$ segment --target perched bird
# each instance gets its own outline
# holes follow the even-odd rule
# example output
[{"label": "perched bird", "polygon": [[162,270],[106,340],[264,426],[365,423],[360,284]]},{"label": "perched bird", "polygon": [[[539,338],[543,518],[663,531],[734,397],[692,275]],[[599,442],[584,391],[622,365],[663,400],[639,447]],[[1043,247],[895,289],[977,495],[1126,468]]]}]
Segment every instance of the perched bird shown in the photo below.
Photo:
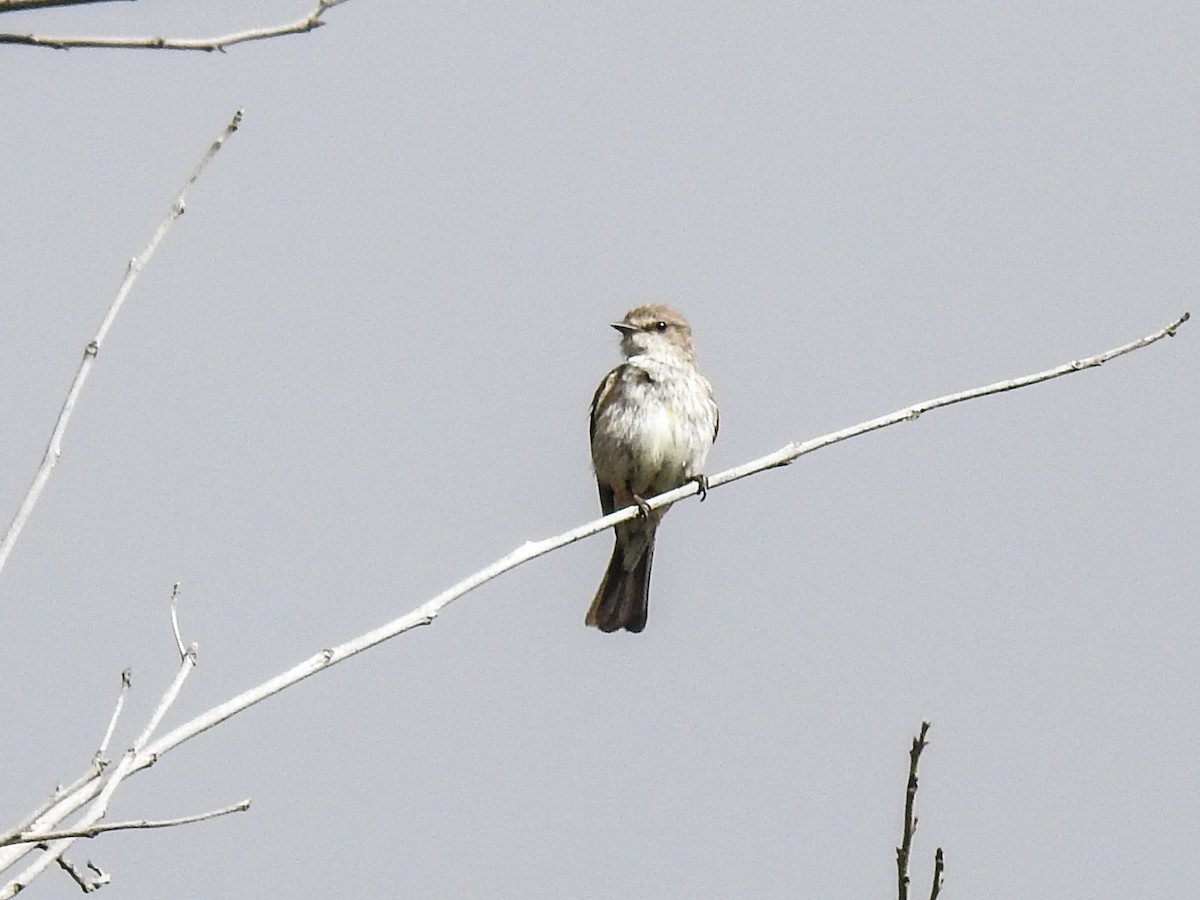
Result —
[{"label": "perched bird", "polygon": [[602,631],[642,632],[647,620],[649,582],[656,529],[667,508],[648,509],[645,499],[697,479],[702,495],[707,485],[701,470],[718,431],[718,410],[710,383],[698,371],[689,325],[680,313],[662,304],[637,307],[611,326],[621,332],[621,350],[626,359],[605,377],[592,399],[590,419],[591,453],[603,512],[607,514],[632,504],[640,506],[640,517],[615,526],[615,545],[612,558],[585,620]]}]

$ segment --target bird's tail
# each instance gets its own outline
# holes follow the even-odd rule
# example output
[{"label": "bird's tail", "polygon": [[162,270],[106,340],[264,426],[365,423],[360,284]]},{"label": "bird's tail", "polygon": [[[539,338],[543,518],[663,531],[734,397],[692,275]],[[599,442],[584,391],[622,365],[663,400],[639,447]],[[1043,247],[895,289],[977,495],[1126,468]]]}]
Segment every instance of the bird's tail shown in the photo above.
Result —
[{"label": "bird's tail", "polygon": [[648,610],[648,594],[656,523],[642,522],[634,523],[635,527],[623,529],[618,525],[613,554],[603,579],[585,619],[587,625],[596,627],[605,632],[613,632],[623,628],[634,633],[641,632],[646,625]]}]

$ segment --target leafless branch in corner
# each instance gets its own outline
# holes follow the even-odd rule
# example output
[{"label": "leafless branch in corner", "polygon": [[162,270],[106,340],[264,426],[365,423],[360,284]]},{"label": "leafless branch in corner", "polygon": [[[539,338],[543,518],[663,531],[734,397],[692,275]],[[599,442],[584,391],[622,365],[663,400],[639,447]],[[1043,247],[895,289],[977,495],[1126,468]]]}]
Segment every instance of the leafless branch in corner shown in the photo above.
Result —
[{"label": "leafless branch in corner", "polygon": [[46,8],[66,6],[88,5],[106,2],[136,2],[136,0],[0,0],[0,13],[35,10]]},{"label": "leafless branch in corner", "polygon": [[[35,833],[47,828],[45,822],[56,822],[91,800],[83,814],[67,831],[69,836],[45,840],[37,845],[41,852],[21,873],[0,887],[0,900],[8,900],[21,891],[50,866],[56,864],[72,870],[61,861],[64,853],[79,836],[85,836],[107,812],[113,796],[125,778],[137,769],[135,764],[164,717],[179,695],[196,662],[195,644],[191,644],[170,684],[141,732],[111,771],[106,772],[107,777],[90,782],[76,794],[62,799],[31,824],[29,831]],[[13,847],[0,847],[0,870],[8,868],[24,855],[25,833],[13,836]]]},{"label": "leafless branch in corner", "polygon": [[[127,694],[131,686],[131,670],[127,668],[121,672],[121,689],[104,735],[92,760],[86,771],[72,783],[58,786],[47,799],[8,830],[0,833],[0,847],[9,844],[16,835],[30,830],[65,799],[79,796],[90,785],[97,781],[108,766],[107,754],[109,745],[124,706]],[[0,859],[0,871],[13,861]],[[81,803],[71,808],[77,808]]]},{"label": "leafless branch in corner", "polygon": [[[327,24],[323,17],[328,10],[348,0],[319,0],[317,6],[305,16],[292,22],[277,26],[249,29],[208,38],[171,38],[159,36],[132,37],[118,36],[56,36],[27,33],[0,33],[0,44],[14,44],[64,50],[77,48],[144,49],[213,52],[224,52],[233,45],[291,35],[307,33]],[[75,0],[75,2],[100,2],[100,0]]]}]

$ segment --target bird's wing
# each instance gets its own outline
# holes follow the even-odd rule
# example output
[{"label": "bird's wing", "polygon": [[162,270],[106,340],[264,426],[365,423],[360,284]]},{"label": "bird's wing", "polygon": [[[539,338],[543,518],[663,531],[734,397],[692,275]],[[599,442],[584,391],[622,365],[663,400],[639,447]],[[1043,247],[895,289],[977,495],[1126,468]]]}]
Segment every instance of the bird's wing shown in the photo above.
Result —
[{"label": "bird's wing", "polygon": [[[599,385],[592,400],[590,408],[589,440],[594,440],[597,421],[604,408],[612,399],[615,386],[622,380],[629,377],[633,368],[628,363],[623,363],[609,372]],[[613,488],[598,480],[597,484],[602,510],[605,516],[612,513],[616,507]]]},{"label": "bird's wing", "polygon": [[597,420],[599,414],[607,403],[611,401],[613,388],[624,374],[622,370],[627,369],[627,363],[618,366],[608,373],[598,387],[593,397],[590,408],[589,440],[594,440]]}]

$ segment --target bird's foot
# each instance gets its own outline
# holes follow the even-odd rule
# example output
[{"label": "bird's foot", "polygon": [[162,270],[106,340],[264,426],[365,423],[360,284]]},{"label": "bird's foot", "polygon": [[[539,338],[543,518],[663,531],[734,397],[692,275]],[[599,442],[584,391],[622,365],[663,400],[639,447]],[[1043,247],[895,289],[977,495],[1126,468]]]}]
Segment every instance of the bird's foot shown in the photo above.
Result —
[{"label": "bird's foot", "polygon": [[708,490],[708,479],[706,475],[702,474],[694,475],[691,480],[696,482],[698,486],[698,493],[700,501],[702,502],[706,499]]}]

